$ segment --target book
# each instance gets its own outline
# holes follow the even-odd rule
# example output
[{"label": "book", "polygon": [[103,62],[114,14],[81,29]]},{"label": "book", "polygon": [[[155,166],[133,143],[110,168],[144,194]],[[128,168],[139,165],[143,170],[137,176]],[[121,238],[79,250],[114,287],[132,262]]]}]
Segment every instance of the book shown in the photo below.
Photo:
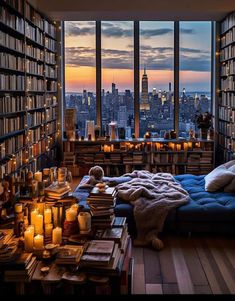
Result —
[{"label": "book", "polygon": [[60,247],[56,257],[56,264],[78,264],[80,260],[84,250],[83,246],[79,245],[65,245],[61,247]]},{"label": "book", "polygon": [[113,223],[114,228],[115,227],[123,227],[126,223],[126,217],[117,217],[116,215]]},{"label": "book", "polygon": [[92,197],[99,197],[103,196],[107,198],[113,198],[116,193],[116,191],[115,187],[107,187],[105,190],[105,191],[100,192],[100,191],[98,187],[95,187],[91,190],[90,195]]},{"label": "book", "polygon": [[114,241],[104,240],[91,240],[88,244],[86,251],[85,249],[85,254],[90,255],[111,255],[113,251],[114,247]]}]

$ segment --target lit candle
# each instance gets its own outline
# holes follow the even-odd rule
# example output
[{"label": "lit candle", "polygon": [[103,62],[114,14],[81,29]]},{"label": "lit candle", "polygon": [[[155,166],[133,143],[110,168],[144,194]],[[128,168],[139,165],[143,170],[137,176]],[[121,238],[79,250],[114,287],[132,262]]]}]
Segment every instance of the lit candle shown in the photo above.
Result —
[{"label": "lit candle", "polygon": [[184,142],[184,150],[188,150],[188,143]]},{"label": "lit candle", "polygon": [[42,203],[41,201],[37,203],[37,209],[39,214],[43,215],[44,213],[44,209],[45,205],[43,201]]},{"label": "lit candle", "polygon": [[72,209],[76,211],[78,210],[79,205],[78,204],[74,204],[71,206],[71,210]]},{"label": "lit candle", "polygon": [[66,210],[66,220],[68,221],[72,221],[76,220],[77,215],[77,211],[73,210],[75,209],[70,208]]},{"label": "lit candle", "polygon": [[191,149],[192,149],[192,142],[188,142],[188,148]]},{"label": "lit candle", "polygon": [[21,213],[22,211],[22,204],[20,203],[16,203],[14,209],[15,207],[15,213]]},{"label": "lit candle", "polygon": [[44,214],[44,223],[46,224],[50,224],[52,219],[52,214],[51,209],[47,208],[49,209],[45,209]]},{"label": "lit candle", "polygon": [[38,216],[38,211],[39,210],[35,209],[31,211],[31,217],[30,215],[31,219],[31,225],[35,225],[35,221],[37,214]]},{"label": "lit candle", "polygon": [[47,224],[45,224],[45,236],[47,237],[51,237],[52,236],[53,224],[51,223]]},{"label": "lit candle", "polygon": [[43,234],[43,215],[39,214],[37,216],[36,214],[35,221],[35,233],[38,234]]},{"label": "lit candle", "polygon": [[38,234],[38,236],[37,234],[34,238],[34,248],[37,250],[42,250],[44,247],[44,240],[43,235]]},{"label": "lit candle", "polygon": [[34,231],[30,231],[32,230],[30,229],[26,228],[28,229],[24,232],[24,243],[25,251],[27,252],[31,252],[33,249],[34,235]]},{"label": "lit candle", "polygon": [[62,228],[58,227],[57,227],[53,229],[52,236],[52,243],[55,244],[61,244],[62,242]]},{"label": "lit candle", "polygon": [[38,171],[39,172],[35,172],[34,177],[35,180],[39,182],[42,182],[42,172]]},{"label": "lit candle", "polygon": [[31,231],[33,233],[33,237],[35,233],[35,226],[33,225],[29,225],[26,230]]}]

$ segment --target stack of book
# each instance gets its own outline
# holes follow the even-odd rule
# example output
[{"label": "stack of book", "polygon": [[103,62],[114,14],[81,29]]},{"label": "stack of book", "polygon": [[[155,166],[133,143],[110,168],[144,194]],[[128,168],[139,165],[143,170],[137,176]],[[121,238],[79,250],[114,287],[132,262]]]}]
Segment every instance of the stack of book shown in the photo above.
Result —
[{"label": "stack of book", "polygon": [[33,253],[26,253],[24,252],[19,255],[15,261],[7,264],[4,267],[5,272],[4,273],[4,280],[8,282],[26,281],[30,280],[37,265],[37,263],[36,256],[33,256]]},{"label": "stack of book", "polygon": [[81,257],[83,253],[84,248],[83,246],[75,245],[65,245],[61,247],[60,247],[56,257],[56,264],[69,265],[77,265],[80,261]]},{"label": "stack of book", "polygon": [[62,185],[56,184],[52,184],[46,188],[45,189],[44,191],[46,195],[46,199],[48,200],[50,199],[54,200],[61,199],[67,194],[71,191],[71,190],[70,186],[66,183],[64,184],[60,184]]},{"label": "stack of book", "polygon": [[117,243],[122,253],[125,251],[129,236],[127,228],[126,219],[126,217],[115,217],[112,227],[113,228],[101,229],[97,229],[94,236],[95,239],[100,240],[98,239],[105,240],[112,240],[116,243]]},{"label": "stack of book", "polygon": [[114,207],[116,203],[116,191],[115,187],[107,187],[106,186],[105,191],[101,192],[98,187],[94,187],[91,191],[88,198],[87,197],[87,202],[89,205],[92,217],[92,226],[98,228],[104,228],[111,227],[115,217],[114,214]]},{"label": "stack of book", "polygon": [[82,267],[90,267],[95,268],[99,267],[108,266],[111,262],[111,260],[114,254],[116,255],[118,247],[118,246],[114,241],[104,240],[92,240],[90,241],[89,241],[86,249],[83,254],[81,258],[81,263]]}]

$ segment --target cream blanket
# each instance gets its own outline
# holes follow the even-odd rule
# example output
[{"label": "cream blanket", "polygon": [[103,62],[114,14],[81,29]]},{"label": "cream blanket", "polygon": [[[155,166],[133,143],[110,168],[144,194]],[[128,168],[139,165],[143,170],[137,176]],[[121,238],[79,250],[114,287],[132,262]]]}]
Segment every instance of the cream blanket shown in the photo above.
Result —
[{"label": "cream blanket", "polygon": [[162,231],[165,219],[168,213],[171,209],[175,208],[187,203],[189,199],[188,192],[184,190],[180,184],[176,182],[171,174],[167,173],[160,173],[154,174],[147,171],[134,171],[130,174],[126,174],[123,176],[131,176],[133,179],[125,183],[120,184],[116,186],[118,198],[131,203],[134,207],[134,214],[137,230],[137,237],[135,241],[135,245],[140,245],[144,246],[152,242],[153,238],[157,237],[158,233]]}]

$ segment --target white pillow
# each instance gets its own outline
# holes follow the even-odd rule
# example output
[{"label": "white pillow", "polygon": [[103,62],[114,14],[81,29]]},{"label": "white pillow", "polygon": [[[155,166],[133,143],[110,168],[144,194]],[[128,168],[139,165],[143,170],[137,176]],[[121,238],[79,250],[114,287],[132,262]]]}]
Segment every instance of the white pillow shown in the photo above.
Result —
[{"label": "white pillow", "polygon": [[235,160],[232,160],[227,162],[223,164],[221,165],[223,165],[227,168],[229,168],[233,166],[235,166]]},{"label": "white pillow", "polygon": [[227,184],[224,188],[224,191],[227,192],[235,192],[235,175],[233,179],[228,185]]},{"label": "white pillow", "polygon": [[235,165],[234,165],[230,167],[229,166],[228,170],[234,173],[235,173]]},{"label": "white pillow", "polygon": [[223,165],[220,165],[207,175],[205,177],[205,190],[210,192],[214,192],[222,188],[226,185],[230,183],[233,179],[235,175],[235,174]]}]

